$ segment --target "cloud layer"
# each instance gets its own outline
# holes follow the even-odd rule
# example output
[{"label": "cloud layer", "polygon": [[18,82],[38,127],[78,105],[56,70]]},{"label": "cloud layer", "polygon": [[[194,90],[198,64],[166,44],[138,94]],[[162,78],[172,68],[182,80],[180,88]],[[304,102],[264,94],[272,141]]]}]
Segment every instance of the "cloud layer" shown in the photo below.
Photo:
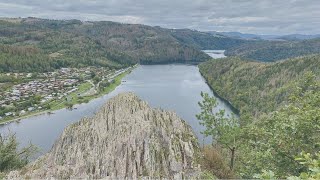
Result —
[{"label": "cloud layer", "polygon": [[284,1],[276,0],[0,0],[0,17],[26,17],[30,16],[43,18],[60,19],[105,20],[127,23],[134,23],[152,25],[156,25],[168,28],[187,28],[205,31],[236,31],[249,33],[268,34],[289,34],[293,33],[312,34],[320,34],[320,0],[288,0]]}]

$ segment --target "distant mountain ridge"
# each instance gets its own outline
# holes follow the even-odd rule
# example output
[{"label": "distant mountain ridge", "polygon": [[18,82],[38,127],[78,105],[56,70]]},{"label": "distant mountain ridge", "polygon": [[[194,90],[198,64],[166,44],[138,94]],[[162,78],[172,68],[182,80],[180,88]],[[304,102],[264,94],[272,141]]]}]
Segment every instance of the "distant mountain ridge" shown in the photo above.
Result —
[{"label": "distant mountain ridge", "polygon": [[[70,66],[81,66],[94,65],[105,66],[113,68],[119,68],[137,63],[147,64],[181,62],[188,63],[199,63],[211,58],[200,50],[207,49],[218,49],[225,50],[240,46],[248,42],[245,40],[218,35],[213,35],[209,33],[185,29],[168,29],[136,24],[126,24],[104,21],[57,20],[42,19],[29,17],[31,18],[0,18],[0,42],[2,46],[0,49],[0,72],[13,71],[46,71],[61,67]],[[26,49],[21,53],[16,54],[16,49]],[[35,49],[34,53],[27,51],[29,49]],[[37,69],[35,66],[43,67]]]},{"label": "distant mountain ridge", "polygon": [[320,54],[320,38],[316,39],[297,41],[261,41],[261,40],[243,44],[243,45],[232,48],[226,51],[226,56],[237,56],[248,59],[268,62],[272,62],[286,59],[313,54]]},{"label": "distant mountain ridge", "polygon": [[176,30],[171,30],[171,35],[176,38],[179,42],[190,45],[197,48],[197,49],[206,50],[226,50],[237,47],[241,46],[247,43],[253,42],[254,41],[250,41],[236,38],[232,38],[217,34],[215,35],[211,34],[207,32],[202,32],[194,30],[186,29],[174,29]]},{"label": "distant mountain ridge", "polygon": [[[125,24],[113,22],[102,21],[54,20],[34,18],[0,18],[0,72],[29,72],[31,71],[42,72],[64,67],[102,66],[117,69],[138,63],[142,64],[181,63],[200,63],[208,60],[211,58],[201,50],[226,50],[226,56],[238,56],[261,61],[275,61],[288,58],[311,54],[320,53],[319,39],[311,39],[299,41],[287,40],[275,41],[258,39],[252,34],[243,35],[248,38],[229,37],[228,35],[214,32],[203,32],[187,29],[167,29],[156,26],[154,27],[136,24]],[[230,33],[235,37],[242,33]],[[286,39],[293,38],[291,36]]]},{"label": "distant mountain ridge", "polygon": [[221,35],[234,38],[248,39],[252,39],[271,40],[306,40],[311,39],[320,38],[320,34],[309,35],[305,34],[297,34],[279,35],[267,35],[255,34],[236,32],[221,32],[213,31],[209,31],[207,32],[216,35]]},{"label": "distant mountain ridge", "polygon": [[291,35],[286,35],[279,37],[278,38],[278,39],[291,40],[306,40],[320,38],[320,34],[311,35],[297,34],[289,34]]}]

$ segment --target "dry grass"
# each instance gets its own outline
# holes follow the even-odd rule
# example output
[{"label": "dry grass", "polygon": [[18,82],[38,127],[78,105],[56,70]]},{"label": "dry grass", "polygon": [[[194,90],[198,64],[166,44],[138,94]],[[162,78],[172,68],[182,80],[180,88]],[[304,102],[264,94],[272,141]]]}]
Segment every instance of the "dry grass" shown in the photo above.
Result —
[{"label": "dry grass", "polygon": [[202,170],[204,170],[213,174],[220,179],[234,179],[235,177],[234,173],[230,169],[227,163],[226,164],[226,159],[221,155],[219,147],[218,147],[207,146],[202,149],[203,157],[201,160],[201,164]]}]

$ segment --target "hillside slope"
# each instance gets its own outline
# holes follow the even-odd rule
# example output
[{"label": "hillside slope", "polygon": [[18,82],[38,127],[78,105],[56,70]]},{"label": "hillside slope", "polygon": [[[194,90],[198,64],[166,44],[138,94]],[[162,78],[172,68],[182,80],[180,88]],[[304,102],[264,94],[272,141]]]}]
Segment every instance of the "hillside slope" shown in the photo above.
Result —
[{"label": "hillside slope", "polygon": [[247,43],[250,43],[251,41],[235,38],[228,37],[221,35],[214,35],[210,33],[186,29],[175,29],[170,32],[172,35],[174,37],[182,43],[190,45],[202,50],[226,50],[241,46]]},{"label": "hillside slope", "polygon": [[[53,68],[57,66],[77,66],[100,65],[117,68],[137,63],[153,63],[176,62],[199,62],[207,60],[210,57],[193,46],[181,43],[176,39],[165,29],[141,25],[134,25],[109,22],[83,22],[76,20],[51,20],[32,18],[20,18],[16,19],[4,19],[0,20],[0,42],[5,49],[25,47],[25,46],[39,50],[33,56],[42,55],[44,61],[53,61],[55,65],[50,62],[46,63]],[[0,69],[3,71],[10,71],[6,69],[21,71],[27,71],[14,64],[17,58],[21,62],[25,61],[28,65],[32,61],[24,58],[24,54],[11,58],[7,51],[3,51],[1,47],[0,52]],[[41,71],[43,69],[34,69]]]},{"label": "hillside slope", "polygon": [[238,109],[240,110],[242,115],[248,113],[251,115],[258,115],[276,110],[280,106],[286,103],[288,96],[305,73],[311,71],[320,79],[320,55],[312,55],[308,56],[290,59],[274,63],[264,63],[244,60],[236,57],[213,60],[200,64],[199,66],[201,74],[204,76],[208,83],[219,95],[228,100]]},{"label": "hillside slope", "polygon": [[320,53],[320,38],[316,39],[307,40],[299,41],[260,41],[262,40],[256,41],[248,41],[240,45],[227,50],[226,53],[227,56],[238,56],[249,59],[261,61],[271,62],[280,60],[290,58],[306,55],[315,54]]}]

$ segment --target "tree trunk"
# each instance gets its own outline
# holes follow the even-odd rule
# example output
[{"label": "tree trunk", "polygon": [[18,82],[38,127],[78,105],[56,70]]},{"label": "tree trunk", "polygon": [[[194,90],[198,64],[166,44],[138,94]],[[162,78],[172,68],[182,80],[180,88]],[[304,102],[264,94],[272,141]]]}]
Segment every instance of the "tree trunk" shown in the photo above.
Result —
[{"label": "tree trunk", "polygon": [[235,148],[234,146],[231,150],[231,157],[230,168],[232,171],[234,167],[235,153]]}]

